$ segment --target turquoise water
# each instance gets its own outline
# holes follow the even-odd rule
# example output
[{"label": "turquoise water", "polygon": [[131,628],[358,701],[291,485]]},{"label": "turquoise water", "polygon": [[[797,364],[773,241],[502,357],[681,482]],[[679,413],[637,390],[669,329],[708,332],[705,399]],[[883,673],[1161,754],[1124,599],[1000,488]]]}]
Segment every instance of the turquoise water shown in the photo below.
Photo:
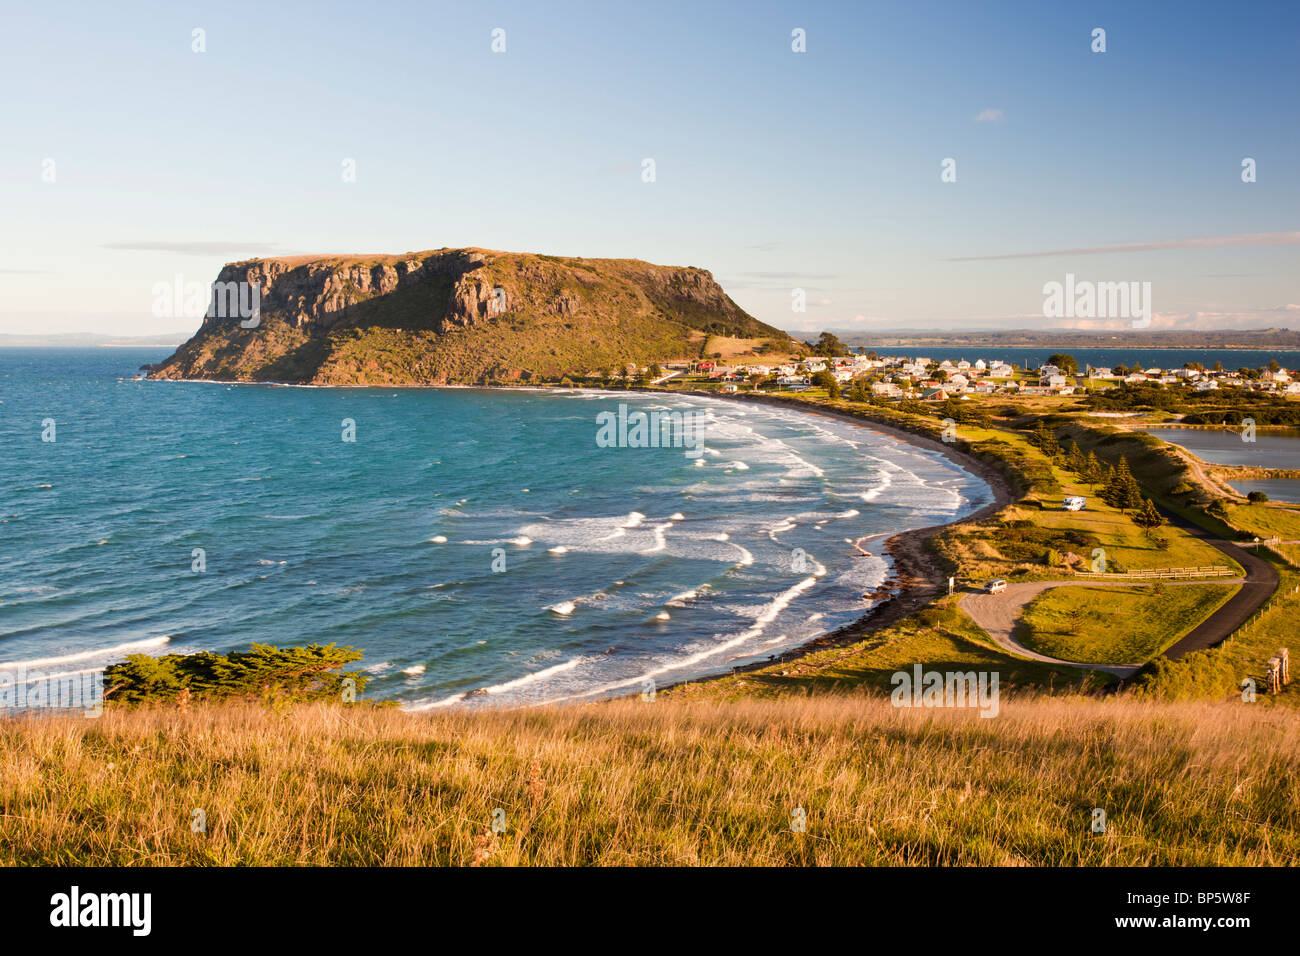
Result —
[{"label": "turquoise water", "polygon": [[[334,389],[133,381],[138,366],[164,358],[164,350],[0,350],[0,675],[22,662],[52,673],[99,667],[133,650],[160,653],[319,641],[357,646],[373,679],[366,695],[397,699],[410,707],[577,699],[640,689],[647,676],[660,684],[761,659],[855,618],[870,605],[863,597],[888,576],[879,536],[951,520],[991,500],[987,486],[940,455],[865,429],[813,416],[710,399],[610,393],[447,389]],[[596,416],[624,402],[633,410],[673,410],[703,415],[705,450],[696,461],[679,448],[599,447]],[[343,442],[343,419],[354,420],[356,442]],[[55,421],[54,442],[41,440],[47,418]],[[204,550],[205,570],[194,571],[195,549]]]}]

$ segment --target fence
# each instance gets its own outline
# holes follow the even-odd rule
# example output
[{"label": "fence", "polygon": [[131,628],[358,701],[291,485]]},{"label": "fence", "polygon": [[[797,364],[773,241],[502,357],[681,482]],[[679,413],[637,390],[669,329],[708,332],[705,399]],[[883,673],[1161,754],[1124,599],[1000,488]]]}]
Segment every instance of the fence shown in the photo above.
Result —
[{"label": "fence", "polygon": [[1125,580],[1171,578],[1188,578],[1234,576],[1238,573],[1227,566],[1204,566],[1202,567],[1191,567],[1135,569],[1120,573],[1116,572],[1097,572],[1077,571],[1073,572],[1081,577]]}]

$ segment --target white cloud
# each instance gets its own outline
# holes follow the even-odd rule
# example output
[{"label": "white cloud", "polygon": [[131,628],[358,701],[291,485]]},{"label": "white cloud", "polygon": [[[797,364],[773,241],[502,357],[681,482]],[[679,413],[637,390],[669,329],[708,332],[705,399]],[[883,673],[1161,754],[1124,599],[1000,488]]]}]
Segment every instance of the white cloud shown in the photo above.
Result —
[{"label": "white cloud", "polygon": [[999,109],[986,108],[980,111],[974,118],[976,122],[1002,122],[1004,118],[1003,110]]},{"label": "white cloud", "polygon": [[1173,249],[1300,245],[1300,230],[1291,232],[1242,234],[1096,246],[977,256],[958,257],[942,260],[953,262],[998,260],[1058,256],[1099,255],[1121,253],[1169,250]]}]

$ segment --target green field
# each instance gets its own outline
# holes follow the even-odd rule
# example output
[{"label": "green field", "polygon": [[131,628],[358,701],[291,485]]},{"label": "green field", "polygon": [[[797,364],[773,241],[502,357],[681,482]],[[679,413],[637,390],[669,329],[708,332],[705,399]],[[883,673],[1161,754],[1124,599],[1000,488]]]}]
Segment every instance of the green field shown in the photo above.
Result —
[{"label": "green field", "polygon": [[1169,647],[1222,605],[1236,592],[1238,586],[1218,583],[1169,584],[1159,583],[1132,587],[1065,586],[1046,590],[1028,605],[1014,635],[1017,641],[1033,651],[1066,660],[1103,664],[1140,664]]},{"label": "green field", "polygon": [[[1229,520],[1231,524],[1262,539],[1276,537],[1286,541],[1300,541],[1300,511],[1271,503],[1229,505]],[[1293,564],[1300,565],[1300,544],[1279,544],[1274,549]]]}]

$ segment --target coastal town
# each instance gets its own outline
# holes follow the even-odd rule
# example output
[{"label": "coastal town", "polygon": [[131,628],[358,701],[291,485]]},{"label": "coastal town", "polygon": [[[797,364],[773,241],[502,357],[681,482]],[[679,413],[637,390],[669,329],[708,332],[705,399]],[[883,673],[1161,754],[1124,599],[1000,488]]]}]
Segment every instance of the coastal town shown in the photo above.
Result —
[{"label": "coastal town", "polygon": [[1300,374],[1281,367],[1276,361],[1261,369],[1225,369],[1220,362],[1208,369],[1194,362],[1181,367],[1129,367],[1119,364],[1107,367],[1074,367],[1069,355],[1052,356],[1061,364],[1044,363],[1036,368],[1025,368],[997,359],[934,360],[923,356],[878,355],[875,351],[857,350],[851,356],[815,357],[775,365],[759,364],[725,365],[711,360],[663,365],[663,372],[650,381],[661,385],[689,376],[719,383],[723,392],[739,391],[744,385],[795,392],[828,385],[830,379],[843,389],[859,384],[877,398],[941,401],[975,395],[1038,396],[1067,396],[1125,385],[1184,388],[1197,392],[1238,389],[1278,396],[1300,396]]}]

